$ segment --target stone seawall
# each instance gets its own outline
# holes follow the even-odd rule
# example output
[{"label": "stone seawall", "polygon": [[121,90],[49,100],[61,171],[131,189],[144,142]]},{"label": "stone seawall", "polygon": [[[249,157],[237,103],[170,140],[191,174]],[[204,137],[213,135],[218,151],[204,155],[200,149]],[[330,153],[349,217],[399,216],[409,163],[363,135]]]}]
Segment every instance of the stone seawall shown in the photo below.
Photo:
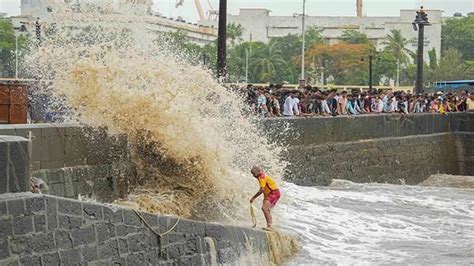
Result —
[{"label": "stone seawall", "polygon": [[30,190],[29,180],[30,174],[30,168],[29,168],[31,148],[31,144],[30,140],[16,136],[0,136],[0,193],[15,192],[24,192]]},{"label": "stone seawall", "polygon": [[292,163],[289,167],[287,179],[300,185],[329,185],[332,179],[346,179],[355,182],[379,182],[400,183],[404,181],[408,184],[416,184],[424,180],[434,173],[442,173],[455,174],[459,173],[456,151],[454,144],[455,136],[451,133],[441,133],[437,134],[374,139],[318,145],[302,146],[290,146],[288,156],[292,159]]},{"label": "stone seawall", "polygon": [[280,141],[288,146],[287,160],[292,164],[287,168],[286,179],[300,185],[328,185],[332,179],[345,179],[357,182],[380,182],[416,184],[437,173],[474,175],[474,113],[451,113],[447,115],[433,114],[416,114],[404,116],[393,114],[356,116],[304,118],[272,119],[265,121],[265,126],[274,129],[287,127],[291,128],[282,139],[279,135],[274,135]]},{"label": "stone seawall", "polygon": [[[298,184],[311,185],[328,185],[333,178],[343,178],[358,182],[384,182],[399,183],[401,178],[410,184],[414,184],[427,178],[430,174],[439,173],[474,175],[472,147],[474,128],[474,113],[451,113],[447,115],[433,114],[415,114],[404,116],[391,114],[356,116],[304,118],[288,118],[270,119],[263,121],[266,127],[279,131],[289,124],[290,129],[283,138],[278,134],[272,136],[290,148],[286,157],[291,164],[287,170],[286,178]],[[93,130],[72,124],[34,124],[30,125],[0,125],[0,135],[13,135],[31,138],[32,154],[31,159],[32,175],[44,179],[50,186],[52,195],[75,198],[79,195],[91,196],[101,201],[109,202],[127,194],[137,181],[135,168],[132,161],[127,141],[124,137],[110,136],[102,129]]]},{"label": "stone seawall", "polygon": [[[474,132],[456,132],[456,138],[455,145],[457,153],[458,159],[458,166],[460,175],[474,175]],[[474,125],[474,120],[473,123]]]},{"label": "stone seawall", "polygon": [[75,124],[27,124],[25,125],[0,125],[0,135],[7,135],[23,137],[31,140],[31,156],[30,160],[32,176],[41,178],[47,182],[50,187],[49,193],[59,196],[75,198],[79,195],[96,198],[97,200],[109,202],[127,194],[136,181],[136,174],[129,150],[126,137],[120,136],[109,136],[104,129],[93,129]]},{"label": "stone seawall", "polygon": [[[282,258],[296,251],[296,240],[282,235],[277,244],[284,244],[285,248],[273,246],[268,239],[278,237],[276,233],[271,233],[245,228],[206,223],[173,217],[140,213],[150,227],[148,227],[134,211],[120,207],[89,202],[84,202],[52,196],[27,193],[14,193],[10,194],[0,194],[0,265],[153,265],[196,265],[229,264],[244,259],[248,265],[272,262],[279,263]],[[151,229],[160,234],[171,230],[168,234],[158,237]],[[273,257],[275,252],[279,253],[279,257]],[[258,257],[263,261],[254,261]]]},{"label": "stone seawall", "polygon": [[283,138],[277,134],[273,136],[284,144],[291,146],[312,145],[343,142],[357,141],[367,139],[398,137],[418,135],[426,135],[450,132],[474,132],[474,112],[468,113],[451,113],[444,115],[430,113],[412,114],[403,116],[396,114],[386,114],[354,116],[323,117],[303,118],[283,118],[269,119],[264,122],[264,126],[274,131],[278,131],[287,126],[291,128]]}]

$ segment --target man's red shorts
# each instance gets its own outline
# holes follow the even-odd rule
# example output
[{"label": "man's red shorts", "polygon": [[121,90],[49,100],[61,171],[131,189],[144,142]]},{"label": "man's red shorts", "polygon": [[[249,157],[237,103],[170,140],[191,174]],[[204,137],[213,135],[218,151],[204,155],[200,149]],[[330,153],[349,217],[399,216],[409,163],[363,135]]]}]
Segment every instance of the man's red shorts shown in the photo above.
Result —
[{"label": "man's red shorts", "polygon": [[272,206],[276,206],[275,205],[279,199],[281,195],[280,191],[278,190],[275,190],[271,191],[267,198],[267,199],[270,203]]}]

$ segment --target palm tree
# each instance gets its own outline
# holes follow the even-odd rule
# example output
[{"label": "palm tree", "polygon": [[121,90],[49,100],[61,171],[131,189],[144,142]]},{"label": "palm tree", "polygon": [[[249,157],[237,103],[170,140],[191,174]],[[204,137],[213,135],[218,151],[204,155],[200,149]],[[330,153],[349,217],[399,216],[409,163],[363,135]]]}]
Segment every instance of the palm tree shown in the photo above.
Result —
[{"label": "palm tree", "polygon": [[289,66],[288,68],[290,62],[285,61],[281,50],[277,49],[275,43],[271,43],[262,47],[255,52],[255,56],[251,63],[255,78],[256,78],[261,82],[276,81],[280,81],[284,76],[288,74]]},{"label": "palm tree", "polygon": [[233,23],[231,23],[227,25],[227,39],[230,39],[231,44],[232,48],[235,44],[236,39],[237,40],[241,41],[242,39],[243,29],[242,25]]},{"label": "palm tree", "polygon": [[399,85],[399,81],[400,65],[407,65],[409,61],[410,56],[415,54],[406,47],[411,43],[411,40],[405,39],[401,34],[401,30],[392,29],[390,34],[387,35],[387,41],[383,42],[385,46],[385,51],[389,52],[394,55],[397,59],[397,85]]}]

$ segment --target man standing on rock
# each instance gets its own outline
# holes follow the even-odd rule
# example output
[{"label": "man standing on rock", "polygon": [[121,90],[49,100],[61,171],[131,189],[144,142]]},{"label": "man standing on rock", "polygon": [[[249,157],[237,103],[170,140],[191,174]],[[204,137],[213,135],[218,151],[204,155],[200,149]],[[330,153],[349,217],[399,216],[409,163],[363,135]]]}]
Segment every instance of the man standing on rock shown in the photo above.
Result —
[{"label": "man standing on rock", "polygon": [[271,208],[275,206],[280,197],[280,192],[278,187],[276,183],[270,176],[266,175],[261,167],[257,165],[254,165],[251,170],[252,175],[258,180],[260,189],[250,200],[250,203],[253,203],[254,200],[262,194],[264,194],[264,199],[262,207],[263,212],[267,223],[267,227],[262,229],[269,231],[273,231],[272,224],[272,217],[270,211]]}]

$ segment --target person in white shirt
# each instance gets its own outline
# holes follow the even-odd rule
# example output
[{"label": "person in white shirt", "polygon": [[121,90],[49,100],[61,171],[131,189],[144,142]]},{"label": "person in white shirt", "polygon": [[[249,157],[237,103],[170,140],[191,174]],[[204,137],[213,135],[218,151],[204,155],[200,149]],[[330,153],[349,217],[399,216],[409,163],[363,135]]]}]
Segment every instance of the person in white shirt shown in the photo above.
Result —
[{"label": "person in white shirt", "polygon": [[300,101],[296,101],[295,97],[294,97],[293,93],[289,93],[289,94],[284,103],[283,108],[283,115],[286,116],[290,116],[299,115],[298,102]]}]

